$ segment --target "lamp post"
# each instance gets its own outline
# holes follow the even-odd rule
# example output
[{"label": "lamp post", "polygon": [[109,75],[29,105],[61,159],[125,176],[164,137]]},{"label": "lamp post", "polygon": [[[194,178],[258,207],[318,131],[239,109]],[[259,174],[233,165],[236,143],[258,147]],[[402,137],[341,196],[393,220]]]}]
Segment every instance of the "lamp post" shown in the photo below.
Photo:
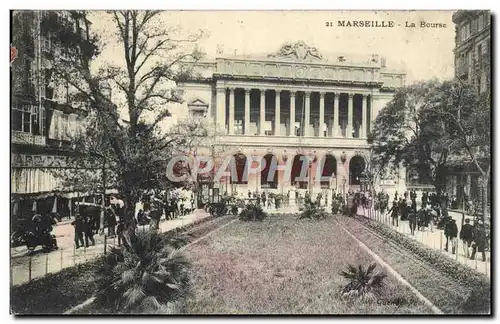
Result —
[{"label": "lamp post", "polygon": [[343,180],[343,194],[345,200],[346,191],[345,193],[346,179],[344,175]]}]

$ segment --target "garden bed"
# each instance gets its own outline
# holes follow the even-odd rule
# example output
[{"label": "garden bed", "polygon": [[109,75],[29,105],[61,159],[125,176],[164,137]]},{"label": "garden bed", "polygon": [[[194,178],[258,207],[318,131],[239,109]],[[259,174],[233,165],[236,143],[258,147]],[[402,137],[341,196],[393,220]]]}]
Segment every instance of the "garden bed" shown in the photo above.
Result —
[{"label": "garden bed", "polygon": [[[95,290],[94,278],[94,274],[97,264],[101,260],[102,256],[97,259],[88,262],[64,269],[56,273],[51,274],[11,288],[11,312],[17,315],[48,314],[60,314],[81,303],[91,297]],[[164,233],[165,236],[172,237],[185,234],[189,243],[218,227],[232,218],[228,217],[221,217],[217,218],[209,216],[192,223],[188,224],[183,227]],[[86,313],[84,309],[81,313]]]},{"label": "garden bed", "polygon": [[[434,250],[423,245],[418,242],[399,233],[382,224],[360,217],[356,218],[342,217],[338,220],[348,230],[387,262],[418,290],[445,313],[456,314],[484,314],[490,312],[491,302],[490,295],[491,285],[488,278]],[[360,222],[366,226],[360,226]]]},{"label": "garden bed", "polygon": [[377,302],[347,301],[340,298],[340,291],[347,282],[339,273],[348,263],[366,265],[374,260],[351,238],[330,219],[318,221],[298,220],[296,215],[272,215],[260,222],[235,222],[208,238],[187,249],[188,256],[193,264],[192,280],[193,294],[187,304],[187,313],[192,314],[398,314],[426,314],[432,312],[407,288],[389,276],[382,298]]}]

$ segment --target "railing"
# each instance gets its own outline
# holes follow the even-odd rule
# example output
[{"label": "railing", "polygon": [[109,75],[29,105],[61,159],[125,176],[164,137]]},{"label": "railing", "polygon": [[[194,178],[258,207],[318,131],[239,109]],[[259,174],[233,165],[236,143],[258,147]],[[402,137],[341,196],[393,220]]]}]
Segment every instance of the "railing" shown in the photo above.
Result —
[{"label": "railing", "polygon": [[46,137],[44,136],[38,135],[34,135],[29,133],[18,131],[12,131],[11,139],[13,144],[25,144],[30,145],[45,146],[46,144]]}]

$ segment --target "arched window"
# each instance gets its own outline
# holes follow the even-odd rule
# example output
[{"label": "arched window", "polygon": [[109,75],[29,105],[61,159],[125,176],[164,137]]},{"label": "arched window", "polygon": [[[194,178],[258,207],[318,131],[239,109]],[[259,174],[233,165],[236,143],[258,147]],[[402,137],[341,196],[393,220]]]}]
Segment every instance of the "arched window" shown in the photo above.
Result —
[{"label": "arched window", "polygon": [[[277,162],[277,157],[272,154],[268,154],[264,156],[265,163],[265,167],[261,172],[261,187],[264,188],[277,188],[278,180],[278,171],[276,170]],[[269,174],[271,167],[272,166],[273,166],[274,172],[271,174]],[[271,176],[271,178],[268,177]]]}]

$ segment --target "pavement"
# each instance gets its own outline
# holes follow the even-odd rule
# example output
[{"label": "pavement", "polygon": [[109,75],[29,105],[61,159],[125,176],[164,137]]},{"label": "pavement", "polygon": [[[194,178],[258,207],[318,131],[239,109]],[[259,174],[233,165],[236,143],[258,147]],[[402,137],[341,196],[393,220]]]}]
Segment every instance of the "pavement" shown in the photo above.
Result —
[{"label": "pavement", "polygon": [[[104,253],[104,249],[118,245],[117,237],[113,239],[107,238],[105,245],[105,235],[95,235],[94,237],[96,244],[87,248],[82,248],[76,249],[74,243],[74,229],[70,222],[62,221],[55,226],[53,233],[57,239],[59,249],[48,253],[43,253],[39,246],[30,257],[26,246],[11,248],[11,285],[18,285],[39,277],[42,277],[49,273],[55,273],[65,268],[89,261]],[[198,209],[192,214],[188,215],[172,220],[164,220],[160,222],[160,231],[165,232],[194,222],[210,215],[202,209]],[[146,230],[150,226],[140,226],[139,230],[143,229]]]},{"label": "pavement", "polygon": [[[457,240],[457,254],[451,254],[451,243],[449,243],[448,252],[444,250],[446,239],[444,235],[444,230],[439,230],[435,227],[422,232],[417,229],[415,231],[415,235],[411,235],[408,221],[400,221],[397,227],[391,225],[390,217],[386,214],[382,216],[375,216],[373,212],[370,215],[369,211],[359,207],[358,210],[358,214],[375,220],[385,224],[395,230],[427,246],[437,250],[449,257],[473,269],[490,277],[491,271],[491,252],[487,251],[486,254],[486,262],[481,261],[481,253],[476,253],[475,260],[466,259],[465,248],[461,240]],[[449,211],[449,215],[455,220],[460,234],[462,222],[462,213]]]}]

